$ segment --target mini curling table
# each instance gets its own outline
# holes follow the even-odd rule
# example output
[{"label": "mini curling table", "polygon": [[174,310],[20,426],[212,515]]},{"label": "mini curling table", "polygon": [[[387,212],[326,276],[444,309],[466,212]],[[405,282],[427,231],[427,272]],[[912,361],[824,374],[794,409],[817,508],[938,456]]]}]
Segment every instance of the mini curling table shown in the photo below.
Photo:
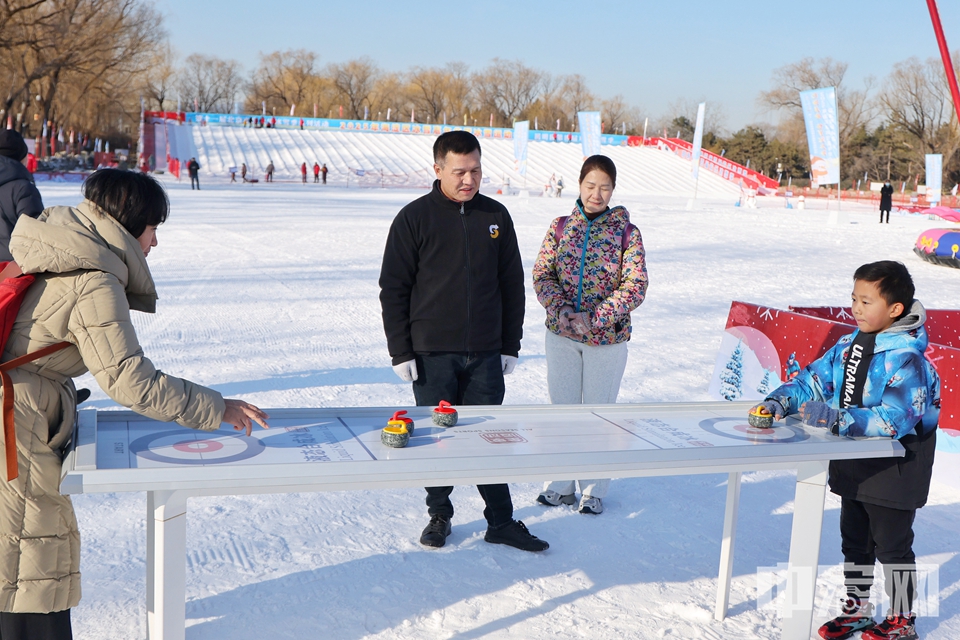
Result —
[{"label": "mini curling table", "polygon": [[828,460],[903,456],[902,445],[892,439],[847,439],[804,427],[791,419],[763,431],[748,427],[746,417],[750,403],[709,402],[668,404],[493,406],[460,407],[458,426],[448,429],[433,426],[428,407],[407,407],[417,424],[407,448],[392,449],[380,444],[380,431],[396,408],[336,408],[271,410],[271,430],[255,429],[251,438],[229,428],[207,433],[151,420],[127,411],[80,410],[74,442],[64,461],[61,490],[64,494],[147,491],[147,627],[150,640],[183,640],[185,636],[186,524],[187,498],[201,496],[282,493],[544,481],[553,478],[633,477],[729,473],[715,615],[721,621],[727,613],[742,472],[794,468],[797,472],[782,639],[807,640],[811,635]]}]

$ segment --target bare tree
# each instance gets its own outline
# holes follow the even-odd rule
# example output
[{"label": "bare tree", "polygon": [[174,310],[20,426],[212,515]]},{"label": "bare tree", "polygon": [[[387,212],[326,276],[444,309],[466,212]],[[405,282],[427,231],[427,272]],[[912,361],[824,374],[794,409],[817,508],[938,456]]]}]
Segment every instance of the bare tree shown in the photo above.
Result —
[{"label": "bare tree", "polygon": [[181,97],[187,101],[194,101],[199,111],[230,112],[239,93],[243,90],[244,82],[241,76],[241,68],[239,62],[200,54],[192,54],[186,58],[178,79],[178,89]]},{"label": "bare tree", "polygon": [[260,64],[251,77],[249,100],[258,106],[262,102],[266,103],[267,108],[278,107],[285,111],[295,104],[305,109],[308,103],[317,103],[322,93],[321,87],[323,83],[316,70],[317,54],[303,49],[299,49],[260,55]]},{"label": "bare tree", "polygon": [[21,46],[33,42],[22,28],[21,20],[25,17],[31,21],[47,19],[51,13],[34,11],[48,3],[48,0],[0,0],[0,49]]},{"label": "bare tree", "polygon": [[618,128],[625,130],[623,126],[629,121],[632,123],[637,117],[637,113],[635,109],[628,104],[622,95],[617,95],[610,99],[602,101],[600,107],[601,116],[605,131],[609,133],[615,133]]},{"label": "bare tree", "polygon": [[913,57],[903,62],[897,63],[885,82],[879,100],[884,109],[884,114],[891,124],[904,130],[914,139],[918,154],[945,152],[949,157],[956,149],[956,133],[954,109],[948,84],[940,60],[932,57],[925,62]]},{"label": "bare tree", "polygon": [[[388,110],[392,111],[391,120],[399,119],[402,113],[409,114],[412,108],[420,116],[419,108],[415,107],[410,95],[412,91],[411,87],[406,82],[402,74],[390,72],[379,74],[368,97],[371,114],[380,112],[380,118],[385,118]],[[421,116],[417,120],[424,120]]]},{"label": "bare tree", "polygon": [[543,94],[544,84],[548,77],[545,73],[526,66],[518,60],[508,61],[495,58],[489,67],[474,75],[473,80],[480,108],[499,114],[502,124],[508,124],[524,115]]},{"label": "bare tree", "polygon": [[579,74],[568,75],[563,77],[560,89],[567,113],[574,114],[581,111],[594,109],[596,102],[596,96],[588,89],[585,77]]},{"label": "bare tree", "polygon": [[851,135],[873,119],[873,112],[869,97],[869,93],[873,85],[873,78],[866,78],[864,90],[852,90],[843,83],[848,67],[847,63],[836,61],[828,57],[817,61],[807,56],[798,62],[787,65],[774,71],[772,81],[774,88],[769,91],[761,92],[758,100],[760,104],[771,110],[785,110],[791,117],[802,118],[802,109],[799,95],[801,91],[832,86],[837,89],[839,135],[841,146],[845,146]]},{"label": "bare tree", "polygon": [[461,62],[450,62],[444,68],[446,75],[446,100],[450,113],[451,120],[463,118],[471,110],[473,91],[470,81],[469,66]]},{"label": "bare tree", "polygon": [[382,74],[376,64],[366,56],[343,63],[332,65],[328,70],[339,99],[345,103],[346,111],[345,116],[349,118],[359,118],[363,116],[363,106],[370,106],[370,97],[378,77]]},{"label": "bare tree", "polygon": [[178,73],[176,62],[176,54],[168,42],[164,42],[151,54],[147,67],[142,76],[142,85],[141,90],[148,105],[156,104],[156,108],[162,111],[166,109],[169,101],[174,90]]},{"label": "bare tree", "polygon": [[419,115],[426,121],[439,123],[448,109],[446,88],[448,83],[448,74],[444,69],[415,67],[408,76],[408,80],[410,91],[410,97]]},{"label": "bare tree", "polygon": [[[13,24],[19,32],[20,45],[0,51],[6,69],[15,70],[9,83],[3,108],[8,110],[15,101],[35,94],[37,98],[35,106],[44,123],[55,116],[59,119],[68,118],[76,109],[77,102],[94,93],[105,95],[128,89],[134,76],[143,72],[146,66],[146,54],[155,48],[164,35],[161,18],[152,7],[141,0],[51,0],[17,14]],[[71,100],[58,100],[58,96],[68,88]],[[25,105],[34,101],[24,100]]]}]

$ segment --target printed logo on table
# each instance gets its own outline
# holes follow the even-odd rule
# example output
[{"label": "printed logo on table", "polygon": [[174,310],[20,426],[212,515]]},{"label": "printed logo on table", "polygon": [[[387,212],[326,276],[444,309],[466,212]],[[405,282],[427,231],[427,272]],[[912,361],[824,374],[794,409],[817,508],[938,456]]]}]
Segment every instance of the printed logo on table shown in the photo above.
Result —
[{"label": "printed logo on table", "polygon": [[479,435],[490,444],[505,444],[524,443],[529,442],[516,432],[486,432]]}]

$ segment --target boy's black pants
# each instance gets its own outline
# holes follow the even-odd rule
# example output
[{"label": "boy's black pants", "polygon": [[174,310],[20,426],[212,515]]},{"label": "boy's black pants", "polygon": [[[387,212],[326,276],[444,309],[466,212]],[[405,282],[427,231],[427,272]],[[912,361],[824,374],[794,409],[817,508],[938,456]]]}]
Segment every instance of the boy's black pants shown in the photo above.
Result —
[{"label": "boy's black pants", "polygon": [[876,559],[880,561],[883,567],[887,595],[893,614],[907,614],[911,612],[916,591],[916,577],[915,555],[912,549],[914,534],[912,527],[917,510],[902,510],[862,502],[842,497],[840,522],[845,582],[848,595],[869,599]]}]

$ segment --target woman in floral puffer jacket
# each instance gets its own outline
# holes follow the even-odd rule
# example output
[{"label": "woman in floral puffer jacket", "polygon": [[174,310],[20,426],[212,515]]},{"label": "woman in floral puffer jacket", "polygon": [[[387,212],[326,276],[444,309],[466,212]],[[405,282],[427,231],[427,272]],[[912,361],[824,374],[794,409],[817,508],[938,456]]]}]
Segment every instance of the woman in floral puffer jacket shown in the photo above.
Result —
[{"label": "woman in floral puffer jacket", "polygon": [[[630,223],[628,211],[623,207],[608,208],[616,181],[616,168],[611,159],[596,154],[585,161],[580,174],[580,197],[571,215],[554,220],[542,244],[533,272],[534,288],[547,313],[546,351],[549,396],[554,404],[604,404],[616,401],[627,358],[627,345],[631,332],[630,313],[643,302],[648,282],[641,232]],[[580,480],[581,497],[579,512],[599,514],[610,480]],[[573,504],[576,500],[574,481],[547,482],[537,501],[545,505]]]}]

